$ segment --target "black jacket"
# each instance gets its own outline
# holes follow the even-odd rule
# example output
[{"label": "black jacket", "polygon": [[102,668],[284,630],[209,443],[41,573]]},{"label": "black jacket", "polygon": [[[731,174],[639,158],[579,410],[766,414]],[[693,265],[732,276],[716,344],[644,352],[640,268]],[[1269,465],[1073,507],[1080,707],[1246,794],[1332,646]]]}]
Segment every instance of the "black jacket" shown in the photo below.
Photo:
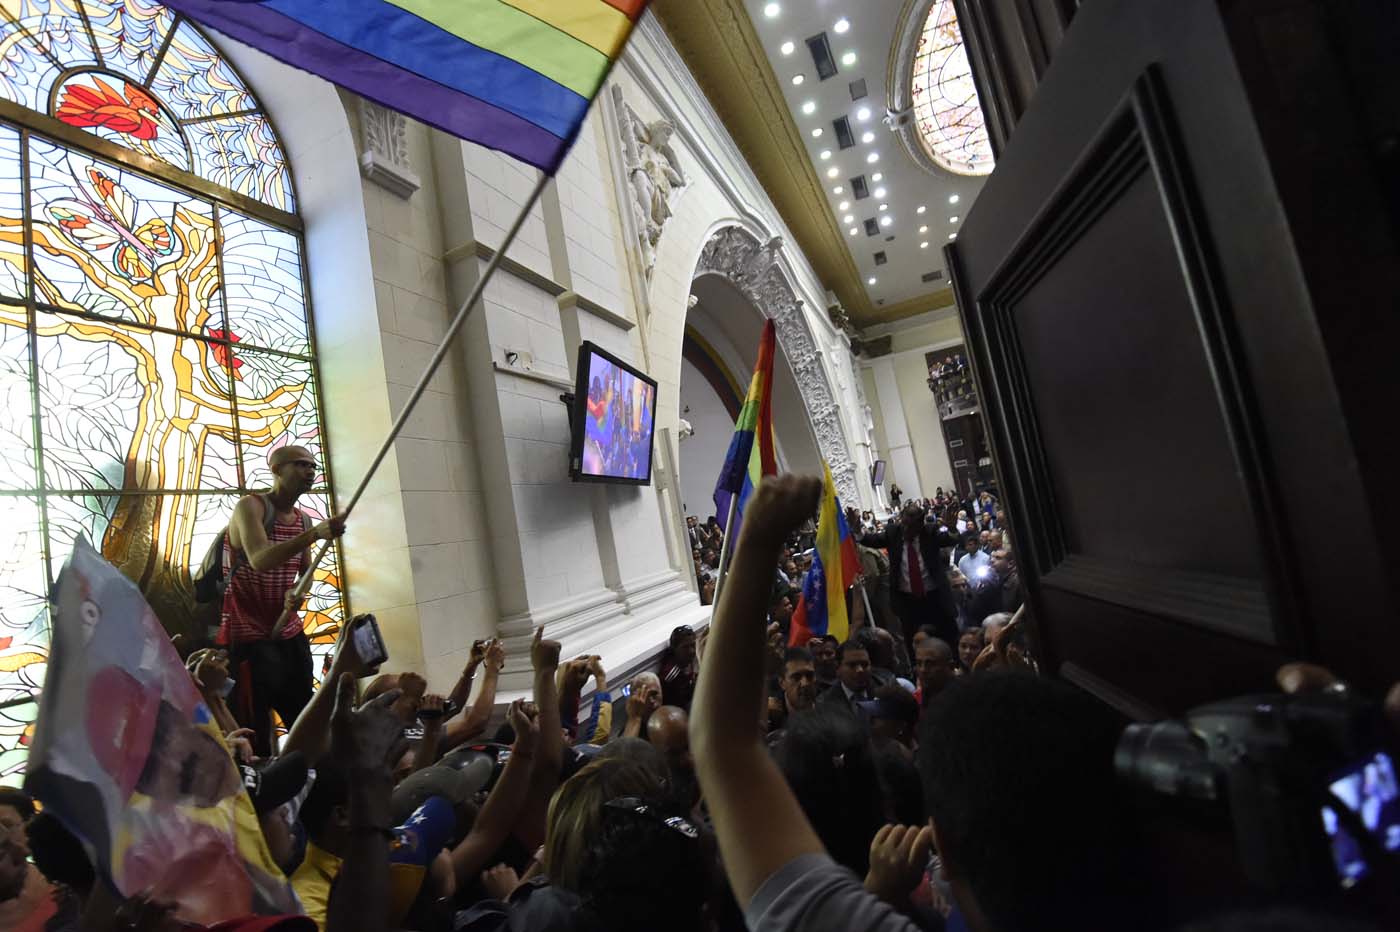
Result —
[{"label": "black jacket", "polygon": [[[958,538],[939,528],[925,525],[919,531],[920,554],[934,581],[933,589],[951,591],[948,579],[947,562],[940,553],[941,548],[959,546]],[[883,532],[866,534],[861,541],[865,546],[887,548],[890,562],[889,580],[891,592],[900,592],[906,546],[903,525],[892,521]]]}]

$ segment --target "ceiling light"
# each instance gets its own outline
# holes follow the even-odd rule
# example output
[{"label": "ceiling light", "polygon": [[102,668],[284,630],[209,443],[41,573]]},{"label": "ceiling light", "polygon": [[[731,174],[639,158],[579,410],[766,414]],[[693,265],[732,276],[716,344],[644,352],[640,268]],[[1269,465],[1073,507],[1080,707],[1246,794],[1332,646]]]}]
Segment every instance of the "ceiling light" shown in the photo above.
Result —
[{"label": "ceiling light", "polygon": [[887,192],[885,188],[879,187],[873,192],[875,197],[880,198],[884,198]]},{"label": "ceiling light", "polygon": [[862,136],[862,142],[866,144],[872,143],[874,141],[875,137],[874,133],[870,131],[866,131]]},{"label": "ceiling light", "polygon": [[811,136],[814,138],[820,138],[823,134],[823,127],[815,127],[811,132]]},{"label": "ceiling light", "polygon": [[889,205],[885,203],[879,204],[878,210],[882,212],[888,210]]},{"label": "ceiling light", "polygon": [[959,202],[960,198],[959,194],[952,194],[948,200],[949,204],[955,204]]},{"label": "ceiling light", "polygon": [[843,194],[844,190],[843,186],[838,185],[832,189],[834,194],[839,195]]},{"label": "ceiling light", "polygon": [[828,170],[827,174],[828,178],[835,178],[839,176],[839,169],[834,166]]},{"label": "ceiling light", "polygon": [[957,223],[960,219],[957,215],[949,217],[949,223]]},{"label": "ceiling light", "polygon": [[822,150],[819,157],[823,160],[829,160],[832,154],[830,150]]},{"label": "ceiling light", "polygon": [[871,152],[867,157],[867,163],[873,164],[879,161],[879,152]]},{"label": "ceiling light", "polygon": [[948,239],[951,240],[956,240],[957,236],[957,233],[953,233],[949,235]]},{"label": "ceiling light", "polygon": [[925,213],[926,207],[921,205],[916,209],[916,213],[921,215]]},{"label": "ceiling light", "polygon": [[799,86],[804,83],[805,78],[803,74],[797,74],[792,77],[791,81],[794,86]]},{"label": "ceiling light", "polygon": [[857,54],[853,51],[847,51],[842,56],[841,63],[846,66],[853,66],[857,60]]},{"label": "ceiling light", "polygon": [[880,221],[882,226],[887,226],[891,225],[892,221],[892,217],[886,215]]},{"label": "ceiling light", "polygon": [[928,232],[928,228],[925,224],[925,226],[920,226],[918,231],[920,234],[924,234]]},{"label": "ceiling light", "polygon": [[850,223],[854,223],[854,216],[851,214],[846,214],[843,219],[843,222]]},{"label": "ceiling light", "polygon": [[869,121],[871,114],[869,107],[860,107],[856,114],[858,120],[862,122]]},{"label": "ceiling light", "polygon": [[929,245],[930,244],[926,241],[920,243],[920,248],[922,249],[926,249]]},{"label": "ceiling light", "polygon": [[876,172],[871,176],[871,180],[876,183],[877,183],[883,180],[883,176],[882,173]]},{"label": "ceiling light", "polygon": [[785,56],[791,55],[795,50],[795,42],[789,40],[782,43],[780,50],[781,54]]},{"label": "ceiling light", "polygon": [[816,103],[810,100],[803,103],[802,108],[802,113],[809,115],[814,113],[816,109]]},{"label": "ceiling light", "polygon": [[856,227],[851,227],[849,230],[849,234],[853,236],[857,235],[860,230]]},{"label": "ceiling light", "polygon": [[877,279],[874,277],[870,277],[867,281],[867,285],[873,286],[877,283]]},{"label": "ceiling light", "polygon": [[770,19],[775,18],[780,14],[781,8],[779,3],[771,3],[766,4],[763,11],[765,16]]},{"label": "ceiling light", "polygon": [[844,17],[837,21],[833,26],[834,31],[839,34],[844,34],[850,29],[850,22]]},{"label": "ceiling light", "polygon": [[838,205],[838,209],[844,211],[848,209],[850,205],[848,201],[844,200]]}]

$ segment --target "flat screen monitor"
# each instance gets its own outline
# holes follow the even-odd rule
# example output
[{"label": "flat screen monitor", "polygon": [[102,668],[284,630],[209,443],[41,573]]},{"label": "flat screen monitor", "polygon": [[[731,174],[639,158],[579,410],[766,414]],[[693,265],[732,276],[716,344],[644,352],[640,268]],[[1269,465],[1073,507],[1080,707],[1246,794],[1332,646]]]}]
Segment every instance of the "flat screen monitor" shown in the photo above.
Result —
[{"label": "flat screen monitor", "polygon": [[885,461],[881,460],[876,460],[872,467],[872,484],[877,489],[884,484],[886,467]]},{"label": "flat screen monitor", "polygon": [[645,485],[651,482],[657,387],[656,381],[586,340],[579,350],[573,417],[573,446],[570,461],[573,480]]}]

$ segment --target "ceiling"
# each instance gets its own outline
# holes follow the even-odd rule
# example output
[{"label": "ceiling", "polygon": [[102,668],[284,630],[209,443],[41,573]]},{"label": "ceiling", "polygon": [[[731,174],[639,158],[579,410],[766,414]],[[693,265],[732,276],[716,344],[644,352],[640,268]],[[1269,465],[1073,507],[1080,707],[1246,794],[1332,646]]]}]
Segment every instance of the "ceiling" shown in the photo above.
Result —
[{"label": "ceiling", "polygon": [[[977,196],[983,180],[928,170],[916,163],[883,120],[890,97],[887,80],[896,30],[906,7],[927,7],[918,0],[655,0],[652,8],[826,286],[834,292],[858,328],[891,322],[952,304],[942,250]],[[821,80],[807,40],[825,35],[837,73]],[[833,120],[847,119],[855,144],[842,150]],[[851,178],[863,175],[870,195],[859,200],[853,195]],[[855,101],[851,84],[864,80],[866,96]],[[875,220],[877,234],[867,235],[866,220]],[[876,252],[884,253],[885,263],[877,265]],[[847,28],[839,33],[835,25],[844,19]],[[922,280],[932,273],[943,273],[931,281]]]}]

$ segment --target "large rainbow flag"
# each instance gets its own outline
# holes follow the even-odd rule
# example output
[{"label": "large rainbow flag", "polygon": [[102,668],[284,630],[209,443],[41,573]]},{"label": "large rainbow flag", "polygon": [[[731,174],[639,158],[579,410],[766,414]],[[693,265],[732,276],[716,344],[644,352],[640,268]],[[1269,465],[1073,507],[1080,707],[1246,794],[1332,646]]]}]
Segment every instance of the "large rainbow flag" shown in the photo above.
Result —
[{"label": "large rainbow flag", "polygon": [[553,174],[563,160],[612,62],[617,58],[648,0],[259,0],[164,0],[165,5],[225,34],[391,108],[460,137],[503,152]]},{"label": "large rainbow flag", "polygon": [[837,495],[829,466],[823,461],[824,471],[823,493],[818,522],[816,548],[811,569],[804,580],[803,591],[791,620],[789,642],[793,646],[805,646],[810,638],[829,634],[844,642],[849,634],[849,622],[845,594],[860,573],[860,565],[854,542]]},{"label": "large rainbow flag", "polygon": [[[744,507],[763,476],[777,474],[772,428],[772,380],[776,339],[773,321],[767,320],[762,333],[757,361],[747,396],[735,426],[735,431],[713,496],[720,525],[732,542],[736,542]],[[730,503],[737,494],[738,500],[733,528],[727,526]]]}]

